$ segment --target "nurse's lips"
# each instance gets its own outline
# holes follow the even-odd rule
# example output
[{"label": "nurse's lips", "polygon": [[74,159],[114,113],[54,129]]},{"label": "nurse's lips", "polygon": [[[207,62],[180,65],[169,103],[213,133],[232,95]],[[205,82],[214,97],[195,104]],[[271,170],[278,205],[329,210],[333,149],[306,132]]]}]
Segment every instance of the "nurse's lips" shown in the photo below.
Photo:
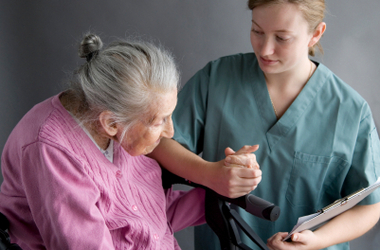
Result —
[{"label": "nurse's lips", "polygon": [[266,59],[262,57],[260,57],[260,59],[262,62],[263,63],[269,65],[274,64],[278,61],[276,60],[272,60]]}]

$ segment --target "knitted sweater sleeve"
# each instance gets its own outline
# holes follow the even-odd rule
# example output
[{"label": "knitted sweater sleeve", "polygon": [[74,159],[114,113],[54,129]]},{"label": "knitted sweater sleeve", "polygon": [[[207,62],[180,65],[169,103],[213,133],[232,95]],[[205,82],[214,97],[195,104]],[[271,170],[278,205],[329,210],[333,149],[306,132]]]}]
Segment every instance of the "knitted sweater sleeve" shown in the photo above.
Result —
[{"label": "knitted sweater sleeve", "polygon": [[22,171],[21,180],[24,186],[31,213],[47,249],[114,249],[111,236],[102,215],[96,205],[96,203],[100,195],[100,190],[84,171],[83,164],[62,147],[41,142],[36,142],[23,148],[21,165]]},{"label": "knitted sweater sleeve", "polygon": [[187,227],[192,226],[203,224],[206,222],[205,217],[205,190],[201,188],[194,188],[189,191],[181,191],[177,190],[175,191],[171,188],[166,190],[165,189],[167,201],[167,210],[166,208],[168,222],[169,222],[174,232],[179,231]]}]

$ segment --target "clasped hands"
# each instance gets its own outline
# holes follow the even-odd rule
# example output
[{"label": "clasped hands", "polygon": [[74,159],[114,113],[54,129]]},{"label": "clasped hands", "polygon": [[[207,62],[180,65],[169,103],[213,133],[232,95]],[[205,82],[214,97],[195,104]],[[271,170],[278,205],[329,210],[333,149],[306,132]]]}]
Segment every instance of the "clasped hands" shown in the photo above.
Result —
[{"label": "clasped hands", "polygon": [[214,163],[216,166],[213,178],[211,178],[209,187],[211,188],[221,195],[231,198],[236,198],[245,195],[255,189],[260,182],[262,173],[256,159],[256,155],[252,153],[258,150],[259,145],[254,145],[252,146],[244,146],[236,152],[229,147],[225,149],[226,158],[218,162]]},{"label": "clasped hands", "polygon": [[[252,146],[244,146],[236,152],[229,147],[225,149],[226,158],[216,163],[216,170],[217,170],[213,179],[211,188],[224,196],[231,198],[236,198],[248,194],[258,186],[262,178],[262,172],[254,154],[253,153],[258,150],[259,145],[254,145]],[[315,249],[312,247],[316,238],[313,232],[306,230],[304,232],[295,234],[292,237],[293,242],[283,242],[282,240],[286,237],[287,233],[280,232],[272,236],[268,241],[268,247],[272,250],[297,249],[301,250],[308,249]]]},{"label": "clasped hands", "polygon": [[[247,194],[256,188],[262,179],[262,173],[256,159],[256,155],[252,153],[258,150],[259,145],[254,145],[252,146],[244,146],[236,152],[229,147],[225,149],[226,158],[216,163],[216,170],[217,170],[213,179],[211,188],[224,196],[231,198],[236,198]],[[281,241],[286,237],[287,233],[281,232],[274,235],[268,240],[268,247],[272,250],[281,250],[290,249],[295,250],[318,249],[314,248],[317,243],[317,238],[314,233],[308,230],[306,230],[301,233],[294,234],[292,237],[293,242],[287,242]]]}]

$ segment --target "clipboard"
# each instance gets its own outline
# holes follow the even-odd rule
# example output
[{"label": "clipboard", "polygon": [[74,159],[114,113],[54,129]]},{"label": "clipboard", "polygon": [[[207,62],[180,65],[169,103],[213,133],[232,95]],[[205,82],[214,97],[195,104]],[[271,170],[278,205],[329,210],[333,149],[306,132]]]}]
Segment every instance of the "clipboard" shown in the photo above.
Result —
[{"label": "clipboard", "polygon": [[321,226],[333,218],[347,210],[353,207],[380,186],[380,176],[375,183],[371,185],[366,188],[359,189],[359,190],[347,196],[337,200],[329,205],[317,211],[316,213],[298,218],[297,224],[293,227],[292,231],[282,240],[284,241],[289,240],[291,236],[295,233],[300,232],[304,230],[314,230]]}]

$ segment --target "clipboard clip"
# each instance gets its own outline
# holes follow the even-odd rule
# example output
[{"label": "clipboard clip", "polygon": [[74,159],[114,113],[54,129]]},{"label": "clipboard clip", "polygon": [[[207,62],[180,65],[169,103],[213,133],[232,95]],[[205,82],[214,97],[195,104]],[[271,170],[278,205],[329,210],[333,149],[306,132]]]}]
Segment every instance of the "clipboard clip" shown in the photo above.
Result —
[{"label": "clipboard clip", "polygon": [[361,192],[365,190],[365,188],[363,188],[347,196],[337,200],[329,205],[317,211],[321,213],[322,213],[326,212],[331,209],[339,206],[343,205],[352,198],[358,195],[360,195]]}]

